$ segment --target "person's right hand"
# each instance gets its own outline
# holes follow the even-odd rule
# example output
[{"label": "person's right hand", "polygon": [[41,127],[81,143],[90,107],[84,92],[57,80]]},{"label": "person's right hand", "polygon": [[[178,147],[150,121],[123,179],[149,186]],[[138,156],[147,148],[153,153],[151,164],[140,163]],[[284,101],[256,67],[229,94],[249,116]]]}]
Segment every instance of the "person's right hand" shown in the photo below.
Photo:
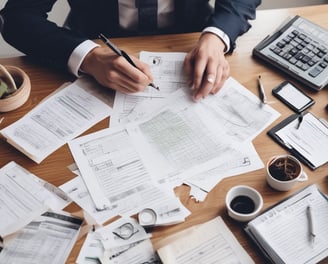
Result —
[{"label": "person's right hand", "polygon": [[142,91],[152,82],[153,78],[148,65],[135,57],[130,56],[137,67],[132,66],[123,56],[119,56],[107,47],[97,47],[89,52],[82,63],[80,68],[82,72],[92,76],[103,86],[125,93],[133,93]]}]

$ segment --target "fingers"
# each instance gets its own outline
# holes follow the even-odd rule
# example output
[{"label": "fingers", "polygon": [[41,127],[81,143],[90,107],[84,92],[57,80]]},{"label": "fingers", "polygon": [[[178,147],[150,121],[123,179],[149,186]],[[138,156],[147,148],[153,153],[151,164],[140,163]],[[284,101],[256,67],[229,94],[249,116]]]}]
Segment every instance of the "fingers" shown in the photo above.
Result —
[{"label": "fingers", "polygon": [[222,87],[225,81],[228,77],[230,72],[229,64],[224,60],[220,65],[212,61],[209,61],[205,68],[202,64],[199,69],[203,69],[202,76],[201,78],[198,72],[195,83],[194,81],[195,86],[193,95],[195,100],[197,101],[205,97],[210,94],[216,94]]},{"label": "fingers", "polygon": [[108,69],[107,76],[108,82],[111,82],[114,89],[119,89],[119,90],[123,89],[129,92],[138,92],[142,91],[151,83],[153,79],[148,65],[140,61],[136,58],[131,58],[134,62],[137,67],[133,66],[122,57],[119,57],[111,69]]},{"label": "fingers", "polygon": [[137,67],[135,67],[128,62],[125,58],[116,54],[107,48],[94,48],[87,56],[83,62],[83,66],[81,69],[86,73],[92,76],[101,84],[106,87],[126,93],[130,93],[143,91],[153,79],[148,65],[144,63],[131,55],[131,58]]},{"label": "fingers", "polygon": [[192,87],[194,100],[198,101],[210,94],[215,94],[220,90],[230,73],[230,68],[223,51],[225,47],[224,43],[214,34],[204,34],[191,52],[188,53],[185,59],[184,66],[185,72],[188,77],[188,84]]}]

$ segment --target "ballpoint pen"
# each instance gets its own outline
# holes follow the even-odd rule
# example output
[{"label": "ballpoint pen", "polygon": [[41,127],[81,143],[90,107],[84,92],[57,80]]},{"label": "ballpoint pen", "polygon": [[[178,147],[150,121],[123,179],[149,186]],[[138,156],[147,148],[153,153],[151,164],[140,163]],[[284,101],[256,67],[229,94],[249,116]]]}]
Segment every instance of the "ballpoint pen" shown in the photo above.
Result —
[{"label": "ballpoint pen", "polygon": [[[110,48],[119,56],[121,56],[125,58],[130,64],[136,68],[138,68],[133,61],[126,52],[122,50],[117,47],[107,38],[102,34],[99,34],[99,39],[100,39]],[[150,86],[155,89],[158,90],[159,90],[159,87],[154,84],[155,83],[151,83],[147,86]]]},{"label": "ballpoint pen", "polygon": [[303,120],[303,112],[299,114],[298,119],[297,129],[299,129]]},{"label": "ballpoint pen", "polygon": [[314,243],[316,235],[314,223],[314,220],[312,208],[311,206],[307,206],[306,211],[307,209],[307,216],[309,223],[309,233],[312,244]]},{"label": "ballpoint pen", "polygon": [[265,92],[264,87],[261,80],[261,75],[259,75],[258,80],[259,96],[261,100],[261,102],[265,104],[266,102],[266,96]]}]

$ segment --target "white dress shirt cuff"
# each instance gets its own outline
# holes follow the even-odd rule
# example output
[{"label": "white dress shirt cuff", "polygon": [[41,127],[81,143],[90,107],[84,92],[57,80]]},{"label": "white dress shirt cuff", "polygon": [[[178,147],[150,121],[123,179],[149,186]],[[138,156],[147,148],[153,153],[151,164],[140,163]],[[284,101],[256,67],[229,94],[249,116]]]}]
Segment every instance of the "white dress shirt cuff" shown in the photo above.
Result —
[{"label": "white dress shirt cuff", "polygon": [[224,52],[227,53],[230,49],[230,39],[227,34],[220,29],[215,27],[208,27],[204,29],[202,33],[209,32],[214,34],[218,36],[224,43],[226,47],[225,48]]},{"label": "white dress shirt cuff", "polygon": [[80,67],[84,59],[89,52],[93,49],[100,46],[96,43],[90,40],[87,40],[83,42],[75,48],[69,58],[68,63],[68,67],[71,73],[73,73],[76,77],[80,77],[81,75]]}]

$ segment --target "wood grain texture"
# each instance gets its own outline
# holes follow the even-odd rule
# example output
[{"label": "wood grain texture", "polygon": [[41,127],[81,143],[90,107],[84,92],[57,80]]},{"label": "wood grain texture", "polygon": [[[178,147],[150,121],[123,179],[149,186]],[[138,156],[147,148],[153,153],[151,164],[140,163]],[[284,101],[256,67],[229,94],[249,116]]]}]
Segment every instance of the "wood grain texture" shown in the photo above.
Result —
[{"label": "wood grain texture", "polygon": [[[267,162],[271,156],[286,153],[286,151],[268,137],[265,131],[293,113],[272,95],[270,90],[288,77],[257,61],[251,55],[253,47],[268,34],[272,32],[284,19],[291,15],[301,15],[328,29],[328,5],[322,5],[290,9],[260,10],[257,14],[257,19],[253,21],[251,30],[238,39],[237,47],[232,55],[227,55],[231,70],[231,75],[251,91],[257,95],[257,78],[260,73],[267,93],[268,100],[274,102],[271,106],[281,113],[281,117],[257,137],[253,142],[263,162]],[[189,187],[181,186],[175,189],[182,202],[192,213],[184,223],[167,227],[159,227],[154,229],[152,238],[155,248],[160,239],[191,226],[205,222],[217,216],[221,215],[229,227],[246,250],[257,263],[265,263],[264,259],[253,244],[247,237],[242,229],[243,225],[230,219],[227,215],[224,203],[226,193],[232,187],[238,184],[244,184],[255,188],[261,193],[264,199],[264,208],[268,207],[299,189],[311,183],[317,183],[323,192],[328,193],[328,164],[316,170],[312,171],[305,167],[309,180],[296,186],[290,192],[276,192],[265,183],[265,168],[253,172],[225,179],[216,186],[204,202],[198,203],[189,198]],[[0,113],[0,117],[4,117],[1,128],[7,126],[20,118],[39,103],[45,97],[65,82],[74,80],[70,75],[53,71],[36,64],[24,57],[0,59],[0,63],[6,65],[14,65],[23,69],[30,76],[32,88],[29,100],[20,108],[12,112]],[[58,186],[75,177],[66,167],[74,162],[67,145],[63,146],[38,165],[1,139],[0,144],[0,168],[11,161],[15,161],[36,175]],[[113,39],[114,43],[131,54],[138,56],[139,51],[187,52],[191,49],[199,37],[199,33]],[[328,101],[328,93],[327,88],[318,93],[309,91],[304,87],[299,85],[305,92],[315,99],[316,103],[310,110],[318,116],[328,119],[328,115],[324,108]],[[67,263],[74,263],[84,239],[83,237],[76,244]],[[108,118],[89,129],[84,134],[89,133],[108,127]],[[80,207],[71,204],[66,210],[81,215]]]}]

